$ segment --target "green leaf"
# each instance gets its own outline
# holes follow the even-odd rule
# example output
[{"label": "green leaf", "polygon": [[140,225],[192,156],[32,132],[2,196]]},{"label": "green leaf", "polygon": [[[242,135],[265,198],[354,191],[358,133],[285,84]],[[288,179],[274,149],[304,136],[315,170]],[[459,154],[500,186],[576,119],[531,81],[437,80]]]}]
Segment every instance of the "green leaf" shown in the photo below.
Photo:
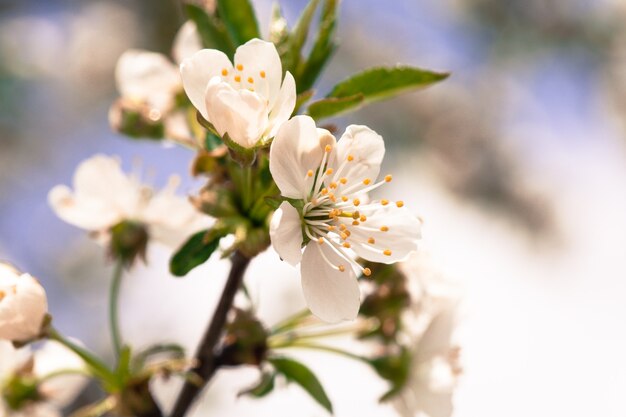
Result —
[{"label": "green leaf", "polygon": [[218,0],[217,3],[219,15],[224,22],[228,32],[234,41],[236,46],[242,45],[249,40],[255,38],[260,38],[260,34],[256,17],[253,7],[249,0]]},{"label": "green leaf", "polygon": [[120,384],[123,384],[130,375],[131,373],[131,348],[128,346],[124,346],[120,352],[120,354],[117,365],[116,373],[119,380]]},{"label": "green leaf", "polygon": [[179,277],[184,276],[191,270],[207,261],[213,252],[217,249],[222,233],[218,232],[214,229],[201,231],[191,236],[173,256],[170,261],[170,272],[174,275]]},{"label": "green leaf", "polygon": [[379,67],[370,69],[352,76],[336,85],[327,97],[333,97],[340,98],[363,94],[366,103],[368,103],[386,98],[412,89],[423,88],[449,77],[449,73],[439,73],[414,67],[404,66],[398,66],[396,67]]},{"label": "green leaf", "polygon": [[297,95],[296,99],[296,103],[293,114],[297,114],[302,105],[306,104],[312,97],[314,95],[315,91],[312,89],[303,92]]},{"label": "green leaf", "polygon": [[309,105],[307,112],[311,117],[317,120],[332,116],[336,116],[346,112],[355,110],[363,104],[365,98],[363,94],[356,94],[351,96],[336,98],[334,97],[322,99],[314,102]]},{"label": "green leaf", "polygon": [[335,37],[337,14],[339,4],[339,0],[325,0],[320,19],[318,34],[312,48],[306,61],[299,66],[296,77],[297,92],[300,93],[312,88],[314,84],[328,60],[336,48]]},{"label": "green leaf", "polygon": [[284,70],[288,70],[293,74],[297,68],[301,58],[301,52],[308,36],[309,30],[313,16],[319,4],[319,0],[311,0],[305,8],[300,16],[289,37],[289,47],[288,52],[285,57],[287,61]]},{"label": "green leaf", "polygon": [[277,372],[285,376],[289,382],[293,382],[299,385],[321,405],[332,414],[332,405],[321,384],[317,378],[310,369],[301,363],[289,358],[283,357],[274,357],[268,359],[274,366]]},{"label": "green leaf", "polygon": [[260,379],[257,384],[238,393],[237,396],[247,395],[258,398],[264,397],[268,394],[274,389],[276,373],[274,372],[263,372]]},{"label": "green leaf", "polygon": [[187,3],[185,9],[188,16],[196,25],[204,47],[207,48],[218,49],[222,51],[232,58],[234,54],[235,48],[231,39],[223,23],[218,20],[215,16],[210,15],[202,8],[196,5]]}]

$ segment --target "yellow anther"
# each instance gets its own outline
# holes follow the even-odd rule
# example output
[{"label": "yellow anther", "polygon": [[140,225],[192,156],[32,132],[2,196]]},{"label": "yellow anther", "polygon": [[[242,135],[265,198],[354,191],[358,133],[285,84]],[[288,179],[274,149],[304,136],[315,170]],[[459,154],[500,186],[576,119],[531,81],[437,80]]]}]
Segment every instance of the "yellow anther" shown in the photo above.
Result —
[{"label": "yellow anther", "polygon": [[242,71],[243,69],[243,65],[241,64],[237,64],[236,68],[237,68],[238,71]]},{"label": "yellow anther", "polygon": [[353,155],[348,155],[347,158],[348,161],[350,162],[354,160],[354,159]]},{"label": "yellow anther", "polygon": [[336,189],[338,185],[337,184],[336,182],[331,182],[329,186],[332,189]]},{"label": "yellow anther", "polygon": [[347,236],[351,236],[351,232],[349,230],[345,230],[345,232]]},{"label": "yellow anther", "polygon": [[260,71],[260,76],[261,78],[265,78],[266,76],[266,75],[265,71]]},{"label": "yellow anther", "polygon": [[371,272],[372,273],[370,268],[364,268],[363,271],[363,275],[367,276],[371,276]]},{"label": "yellow anther", "polygon": [[324,243],[324,241],[322,237],[320,237],[319,239],[318,237],[318,242],[320,245]]},{"label": "yellow anther", "polygon": [[357,226],[361,223],[357,220],[354,220],[352,223],[353,226]]},{"label": "yellow anther", "polygon": [[332,146],[330,145],[326,145],[325,148],[325,152],[327,152],[327,153],[331,151],[332,150]]},{"label": "yellow anther", "polygon": [[342,184],[346,184],[347,182],[347,178],[344,177],[340,179],[340,183]]},{"label": "yellow anther", "polygon": [[340,224],[340,230],[343,231],[347,228],[345,224],[341,223],[343,224]]},{"label": "yellow anther", "polygon": [[309,177],[313,177],[314,173],[312,170],[308,170],[307,175]]},{"label": "yellow anther", "polygon": [[397,208],[398,206],[399,208],[404,206],[404,202],[402,201],[397,201],[396,204]]},{"label": "yellow anther", "polygon": [[326,174],[327,175],[332,175],[334,171],[332,170],[334,169],[331,168],[327,169]]},{"label": "yellow anther", "polygon": [[250,84],[254,83],[254,79],[251,77],[250,77],[247,79],[248,83],[252,83]]},{"label": "yellow anther", "polygon": [[241,81],[241,77],[238,75],[237,74],[234,78],[234,79],[236,82],[240,82]]},{"label": "yellow anther", "polygon": [[228,75],[228,71],[225,67],[221,72],[222,76],[226,76]]},{"label": "yellow anther", "polygon": [[346,248],[350,248],[351,246],[349,242],[344,242],[342,246]]},{"label": "yellow anther", "polygon": [[389,202],[388,200],[384,199],[381,200],[381,205],[386,206]]},{"label": "yellow anther", "polygon": [[0,301],[2,301],[6,295],[6,293],[4,291],[0,290]]},{"label": "yellow anther", "polygon": [[368,243],[371,244],[375,244],[376,241],[375,240],[373,237],[369,237],[368,239]]},{"label": "yellow anther", "polygon": [[392,180],[392,175],[386,175],[384,179],[385,179],[386,182],[391,182]]},{"label": "yellow anther", "polygon": [[383,251],[383,254],[386,256],[390,256],[392,255],[392,251],[388,249],[387,249]]},{"label": "yellow anther", "polygon": [[321,191],[322,196],[323,195],[327,195],[328,194],[328,190],[327,188],[323,188]]},{"label": "yellow anther", "polygon": [[360,200],[357,198],[356,197],[353,201],[354,206],[359,206],[360,204]]},{"label": "yellow anther", "polygon": [[365,185],[369,185],[371,182],[372,181],[368,178],[367,178],[363,180],[363,184]]},{"label": "yellow anther", "polygon": [[345,271],[345,267],[344,265],[340,265],[339,264],[338,269],[340,272],[344,272]]},{"label": "yellow anther", "polygon": [[341,232],[340,235],[341,239],[344,240],[348,238],[348,236],[345,232]]},{"label": "yellow anther", "polygon": [[362,222],[364,222],[368,219],[367,218],[366,216],[362,214],[363,215],[361,215],[359,220]]},{"label": "yellow anther", "polygon": [[360,213],[357,211],[356,211],[352,214],[352,218],[355,219],[359,219],[360,217]]},{"label": "yellow anther", "polygon": [[341,197],[341,198],[343,202],[347,202],[349,200],[348,197],[344,196]]},{"label": "yellow anther", "polygon": [[380,231],[385,232],[386,232],[390,229],[386,226],[381,226],[380,229]]},{"label": "yellow anther", "polygon": [[328,225],[328,230],[330,231],[334,231],[336,228],[336,226],[332,225]]},{"label": "yellow anther", "polygon": [[330,193],[329,195],[329,199],[333,202],[336,202],[336,196],[335,198],[334,194]]}]

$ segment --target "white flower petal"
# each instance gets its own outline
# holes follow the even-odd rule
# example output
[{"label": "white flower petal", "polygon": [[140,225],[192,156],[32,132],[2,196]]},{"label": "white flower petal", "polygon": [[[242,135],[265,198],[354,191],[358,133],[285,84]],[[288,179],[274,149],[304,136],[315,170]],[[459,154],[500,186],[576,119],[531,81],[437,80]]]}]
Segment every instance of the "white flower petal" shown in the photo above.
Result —
[{"label": "white flower petal", "polygon": [[437,313],[431,320],[427,328],[422,335],[416,348],[415,352],[415,356],[421,358],[420,361],[427,361],[437,356],[446,356],[452,348],[452,337],[456,326],[457,316],[457,302],[451,298]]},{"label": "white flower petal", "polygon": [[294,266],[298,264],[302,258],[302,250],[301,248],[303,240],[302,231],[302,223],[299,212],[288,202],[283,202],[273,214],[270,225],[270,236],[273,247],[283,260]]},{"label": "white flower petal", "polygon": [[374,182],[379,175],[380,168],[385,152],[385,148],[383,138],[375,132],[366,126],[350,125],[337,143],[336,149],[329,165],[336,171],[346,161],[349,155],[354,158],[351,162],[347,162],[341,172],[341,177],[347,178],[348,182],[348,186],[361,182],[365,179],[369,179]]},{"label": "white flower petal", "polygon": [[[250,77],[256,90],[265,96],[268,101],[268,108],[273,108],[279,93],[281,87],[282,75],[282,66],[280,57],[273,43],[264,41],[259,39],[253,39],[238,47],[234,56],[235,68],[243,81],[247,82]],[[262,91],[266,88],[260,88],[259,85],[266,86],[268,92]]]},{"label": "white flower petal", "polygon": [[247,90],[236,90],[230,85],[221,81],[217,76],[211,80],[206,91],[206,98],[207,118],[215,127],[219,134],[223,137],[227,132],[231,140],[246,148],[252,148],[261,138],[263,133],[266,129],[268,121],[267,116],[267,106],[258,95]]},{"label": "white flower petal", "polygon": [[180,64],[186,59],[192,56],[193,54],[202,49],[202,42],[197,30],[196,24],[192,21],[188,20],[180,27],[174,39],[172,54],[175,61]]},{"label": "white flower petal", "polygon": [[225,69],[229,75],[234,71],[231,63],[227,56],[221,51],[212,49],[202,49],[183,61],[180,67],[180,71],[185,92],[194,106],[202,115],[206,119],[208,119],[205,96],[208,84],[213,77],[220,76]]},{"label": "white flower petal", "polygon": [[0,278],[0,339],[15,341],[27,341],[39,335],[48,308],[47,299],[45,291],[38,281],[28,274],[17,274],[11,275],[3,274]]},{"label": "white flower petal", "polygon": [[[416,250],[418,242],[421,236],[421,223],[408,209],[393,206],[380,209],[368,215],[366,221],[357,226],[349,226],[352,236],[348,241],[353,243],[352,248],[357,255],[370,261],[388,264],[403,260]],[[375,244],[366,243],[370,237],[374,238]],[[390,249],[391,254],[386,256],[383,252]],[[389,231],[381,231],[384,226]]]},{"label": "white flower petal", "polygon": [[[69,349],[57,342],[53,341],[46,341],[41,348],[35,351],[33,372],[36,377],[42,378],[59,371],[84,371],[86,367],[82,359]],[[60,408],[69,405],[86,385],[89,379],[84,375],[69,374],[67,375],[61,375],[48,379],[40,385],[39,390],[46,400],[50,401]],[[80,344],[80,342],[72,341],[75,343]]]},{"label": "white flower petal", "polygon": [[[347,262],[325,244],[321,245],[316,242],[310,242],[305,249],[302,260],[301,267],[302,285],[304,297],[311,312],[324,321],[331,323],[355,319],[358,313],[360,305],[360,292],[355,273]],[[342,272],[330,266],[326,259],[336,266],[343,265],[346,269]]]},{"label": "white flower petal", "polygon": [[271,138],[275,136],[280,126],[290,118],[296,103],[296,89],[295,80],[292,74],[287,71],[277,99],[270,113],[269,117],[270,123],[269,127],[270,129],[267,133],[266,137]]},{"label": "white flower petal", "polygon": [[181,86],[180,76],[176,67],[165,55],[142,50],[128,50],[121,55],[117,63],[115,74],[117,88],[121,96],[127,99],[146,104],[165,113],[172,107],[175,94],[180,90]]},{"label": "white flower petal", "polygon": [[282,124],[270,148],[270,171],[283,196],[290,198],[303,199],[307,198],[314,178],[307,175],[309,170],[316,172],[321,162],[326,144],[334,145],[334,138],[330,135],[323,135],[321,139],[313,119],[308,116],[296,116]]}]

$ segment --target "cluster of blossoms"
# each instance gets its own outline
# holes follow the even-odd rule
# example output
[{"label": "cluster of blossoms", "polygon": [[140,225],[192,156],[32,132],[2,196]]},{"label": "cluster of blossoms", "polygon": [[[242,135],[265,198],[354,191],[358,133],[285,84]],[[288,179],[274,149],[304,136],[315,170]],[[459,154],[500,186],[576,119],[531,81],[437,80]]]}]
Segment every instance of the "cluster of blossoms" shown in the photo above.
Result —
[{"label": "cluster of blossoms", "polygon": [[[403,417],[422,412],[432,417],[449,417],[451,390],[459,373],[458,352],[451,341],[457,300],[433,294],[431,281],[416,263],[394,264],[414,259],[421,233],[421,221],[401,202],[376,197],[379,188],[393,181],[391,174],[380,175],[385,151],[384,138],[365,125],[349,125],[338,140],[330,130],[318,126],[320,105],[343,108],[363,104],[366,92],[336,89],[332,92],[345,95],[322,99],[299,115],[300,107],[313,96],[312,83],[334,49],[331,39],[337,3],[327,1],[322,13],[326,35],[318,38],[307,63],[300,55],[309,25],[319,1],[312,1],[291,35],[279,18],[272,26],[272,43],[250,36],[232,38],[235,22],[221,23],[218,18],[227,19],[232,2],[218,2],[218,12],[190,5],[193,14],[205,17],[184,23],[174,41],[172,57],[136,49],[121,55],[114,75],[121,96],[108,113],[113,129],[129,136],[171,140],[195,151],[192,174],[207,176],[207,183],[198,195],[185,198],[175,194],[181,179],[172,176],[163,190],[155,191],[133,174],[124,173],[117,158],[97,154],[81,163],[75,172],[72,188],[61,184],[49,191],[48,202],[60,219],[89,232],[117,264],[111,281],[110,326],[116,363],[112,367],[79,344],[61,336],[53,326],[44,290],[35,279],[0,263],[0,351],[0,395],[10,415],[52,416],[69,403],[86,382],[85,374],[98,380],[107,398],[76,415],[98,416],[111,411],[119,416],[158,417],[163,415],[149,388],[152,378],[159,374],[184,376],[186,381],[170,416],[183,417],[197,394],[220,366],[255,365],[262,371],[259,385],[245,392],[258,398],[272,391],[277,374],[299,384],[330,412],[331,402],[311,371],[282,352],[293,347],[334,349],[306,341],[342,333],[361,341],[373,342],[375,354],[357,358],[372,366],[392,387],[382,399],[392,401]],[[194,359],[186,359],[178,346],[160,345],[137,352],[125,344],[119,329],[117,305],[121,277],[140,260],[147,262],[146,251],[155,242],[175,250],[170,262],[171,273],[181,276],[208,260],[217,249],[232,260],[232,268],[215,312]],[[271,327],[257,318],[253,308],[236,308],[233,303],[250,260],[271,246],[282,260],[299,268],[307,310]],[[372,87],[394,90],[425,85],[443,79],[445,75],[404,67],[374,71],[373,81],[401,73],[399,84]],[[225,50],[205,49],[207,36],[220,39]],[[166,354],[167,358],[157,364],[148,362],[152,356]],[[391,94],[387,91],[377,91],[368,100]],[[417,293],[409,284],[418,283]],[[368,83],[357,79],[356,86]]]}]

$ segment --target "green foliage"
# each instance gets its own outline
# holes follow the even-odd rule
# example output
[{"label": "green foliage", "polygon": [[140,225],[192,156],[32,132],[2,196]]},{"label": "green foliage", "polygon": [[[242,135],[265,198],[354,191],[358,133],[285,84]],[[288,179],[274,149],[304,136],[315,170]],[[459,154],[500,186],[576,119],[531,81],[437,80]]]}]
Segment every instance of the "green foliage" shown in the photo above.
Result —
[{"label": "green foliage", "polygon": [[202,8],[193,4],[185,4],[185,9],[188,16],[196,25],[204,47],[221,50],[232,58],[234,54],[235,48],[231,39],[223,23],[214,16],[209,14]]},{"label": "green foliage", "polygon": [[412,358],[410,351],[403,346],[398,353],[381,356],[368,361],[380,377],[388,381],[391,385],[390,390],[385,393],[380,399],[380,401],[385,401],[390,399],[402,390],[407,383],[410,375]]},{"label": "green foliage", "polygon": [[238,393],[238,396],[246,395],[258,398],[264,397],[268,394],[274,390],[275,383],[276,372],[263,372],[258,383],[253,386]]},{"label": "green foliage", "polygon": [[344,97],[332,97],[319,100],[312,103],[308,107],[307,112],[311,117],[317,120],[333,116],[337,116],[343,113],[355,110],[357,108],[363,103],[365,98],[363,94],[355,94],[355,95]]},{"label": "green foliage", "polygon": [[194,268],[207,261],[211,255],[218,247],[220,238],[224,235],[216,229],[212,229],[199,232],[191,236],[173,256],[170,262],[170,272],[174,275],[179,277],[184,276]]},{"label": "green foliage", "polygon": [[261,38],[257,20],[253,7],[249,0],[218,0],[217,3],[219,14],[225,25],[227,30],[236,46],[242,45],[249,40],[255,38]]},{"label": "green foliage", "polygon": [[286,53],[281,57],[285,64],[284,70],[296,74],[296,71],[301,59],[301,52],[308,36],[312,19],[320,0],[311,0],[305,8],[300,16],[289,37],[288,47]]},{"label": "green foliage", "polygon": [[321,384],[313,372],[307,367],[301,363],[289,358],[283,357],[274,357],[269,359],[276,369],[277,373],[282,374],[289,381],[299,385],[314,399],[327,410],[332,414],[332,405]]}]

